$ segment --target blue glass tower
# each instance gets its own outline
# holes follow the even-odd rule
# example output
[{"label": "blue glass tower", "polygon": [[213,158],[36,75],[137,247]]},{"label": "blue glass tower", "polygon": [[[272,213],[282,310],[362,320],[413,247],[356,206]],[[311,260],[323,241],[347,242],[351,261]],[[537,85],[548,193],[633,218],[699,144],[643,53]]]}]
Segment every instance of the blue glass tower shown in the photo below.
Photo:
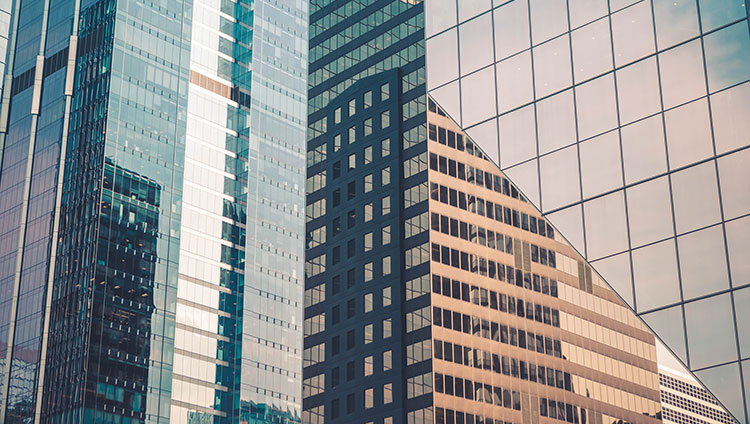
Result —
[{"label": "blue glass tower", "polygon": [[301,413],[302,230],[306,86],[306,2],[281,5],[272,2],[175,0],[157,3],[132,0],[15,0],[12,7],[1,123],[0,222],[0,422],[145,422],[228,423],[299,422]]}]

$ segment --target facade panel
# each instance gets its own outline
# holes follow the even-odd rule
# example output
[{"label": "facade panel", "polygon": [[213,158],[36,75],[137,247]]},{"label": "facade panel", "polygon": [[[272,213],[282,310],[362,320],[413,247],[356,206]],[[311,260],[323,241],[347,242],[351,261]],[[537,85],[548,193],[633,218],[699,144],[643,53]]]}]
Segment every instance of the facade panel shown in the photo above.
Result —
[{"label": "facade panel", "polygon": [[[734,117],[748,115],[747,92],[750,76],[750,35],[745,1],[555,1],[515,0],[484,5],[471,20],[455,14],[461,3],[437,2],[426,5],[426,21],[441,21],[440,27],[427,38],[427,60],[459,65],[449,76],[445,70],[428,67],[427,80],[429,93],[464,128],[543,213],[657,333],[691,370],[702,376],[709,389],[719,391],[742,376],[741,361],[746,358],[737,347],[741,333],[738,312],[746,305],[737,302],[736,291],[748,285],[742,270],[729,262],[746,250],[746,243],[730,242],[732,228],[738,228],[749,211],[745,191],[735,189],[744,172],[730,165],[747,154],[746,125]],[[722,321],[721,342],[726,351],[702,354],[700,346],[712,345],[714,324],[689,323],[692,312],[719,313],[718,306],[731,313]],[[477,49],[477,42],[462,42],[484,37],[494,45],[494,59],[477,68],[456,60]],[[718,398],[740,421],[748,421],[745,398]],[[496,73],[484,86],[496,91],[495,100],[479,100],[474,81],[484,73]],[[481,21],[493,19],[493,37],[475,34]],[[680,312],[667,324],[660,318],[671,307]],[[702,245],[700,259],[695,254],[697,245]],[[700,271],[714,269],[708,276]]]}]

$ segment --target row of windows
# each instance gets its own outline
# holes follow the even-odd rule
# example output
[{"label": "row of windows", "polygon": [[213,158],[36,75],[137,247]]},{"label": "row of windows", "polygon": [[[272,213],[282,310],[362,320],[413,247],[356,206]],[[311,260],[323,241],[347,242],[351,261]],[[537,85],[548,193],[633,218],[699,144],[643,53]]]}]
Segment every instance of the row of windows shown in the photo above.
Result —
[{"label": "row of windows", "polygon": [[[361,313],[368,313],[373,311],[374,307],[374,296],[372,292],[363,294],[363,308]],[[391,305],[392,299],[392,291],[390,286],[381,288],[381,307],[385,308]],[[361,314],[357,314],[356,299],[352,298],[346,302],[346,318],[351,319]],[[341,319],[341,305],[336,305],[331,308],[331,325],[335,325],[339,323]],[[322,283],[318,288],[324,286]]]},{"label": "row of windows", "polygon": [[490,290],[447,278],[433,275],[433,293],[439,294],[486,307],[544,323],[556,327],[560,327],[559,311],[554,308],[537,304],[527,300],[517,299],[512,296]]},{"label": "row of windows", "polygon": [[703,388],[697,385],[688,383],[660,373],[659,375],[660,385],[677,391],[692,397],[695,397],[704,401],[718,406],[719,405],[713,396]]},{"label": "row of windows", "polygon": [[691,399],[683,397],[667,391],[661,391],[661,400],[663,404],[675,406],[675,407],[686,410],[704,417],[706,417],[728,424],[733,424],[735,421],[724,412],[697,402]]},{"label": "row of windows", "polygon": [[[514,243],[513,239],[502,234],[480,226],[455,219],[448,216],[432,213],[431,216],[431,229],[455,237],[493,249],[511,254],[515,253],[513,247]],[[530,249],[530,260],[536,263],[547,266],[556,267],[556,258],[555,251],[551,250],[529,243]]]},{"label": "row of windows", "polygon": [[561,341],[522,330],[492,321],[454,311],[433,307],[433,318],[435,326],[441,327],[495,341],[551,356],[562,358]]},{"label": "row of windows", "polygon": [[497,374],[501,374],[532,382],[536,382],[568,391],[572,391],[572,379],[569,373],[520,360],[461,345],[435,339],[434,346],[435,358],[479,369],[490,370]]},{"label": "row of windows", "polygon": [[[384,216],[390,214],[391,210],[391,198],[389,195],[381,197],[380,208],[380,216]],[[363,207],[363,222],[370,222],[374,216],[374,207],[373,202],[368,202]],[[347,229],[351,229],[356,225],[357,219],[357,211],[353,209],[347,212],[346,217]],[[341,232],[342,226],[341,217],[336,217],[332,219],[331,230],[331,235],[336,236]]]},{"label": "row of windows", "polygon": [[[372,251],[374,247],[374,239],[373,232],[368,232],[363,235],[362,251],[366,253]],[[381,228],[380,235],[380,245],[385,246],[391,243],[391,226],[388,225]],[[353,258],[357,252],[355,239],[351,239],[347,241],[347,258]],[[341,258],[341,246],[335,246],[332,250],[332,265],[335,265],[339,263]]]},{"label": "row of windows", "polygon": [[[513,424],[512,422],[490,417],[479,416],[469,413],[465,413],[461,411],[455,411],[451,409],[436,407],[435,412],[436,424]],[[431,420],[429,424],[433,424]]]},{"label": "row of windows", "polygon": [[[361,109],[366,109],[372,106],[373,102],[373,91],[368,89],[363,95],[361,99],[362,101],[360,105]],[[379,102],[387,101],[390,97],[390,86],[388,82],[381,84],[379,92],[380,92]],[[352,98],[347,102],[348,110],[347,117],[354,117],[357,110],[357,98]],[[338,124],[342,122],[342,108],[339,107],[334,110],[334,124]]]},{"label": "row of windows", "polygon": [[[367,323],[362,328],[362,344],[367,345],[373,343],[375,340],[375,330],[374,323]],[[392,318],[387,318],[382,320],[380,327],[381,333],[380,340],[385,340],[391,337],[393,333],[393,329]],[[331,356],[335,356],[339,354],[341,350],[341,335],[337,335],[332,337],[330,346]],[[356,329],[352,329],[346,332],[346,349],[349,350],[354,349],[356,345]],[[305,333],[305,336],[316,334],[317,333]]]},{"label": "row of windows", "polygon": [[[380,174],[380,186],[384,187],[390,184],[391,180],[391,168],[388,166],[381,169]],[[371,192],[374,187],[373,173],[369,173],[363,177],[363,191],[365,194]],[[347,194],[346,201],[352,201],[356,196],[356,181],[350,181],[347,185]],[[332,202],[334,208],[340,205],[342,200],[341,189],[336,188],[332,192]],[[336,172],[334,167],[334,176]]]},{"label": "row of windows", "polygon": [[[374,150],[373,143],[364,147],[361,152],[361,161],[358,161],[356,152],[348,155],[347,160],[347,168],[349,172],[354,171],[358,165],[365,166],[373,163],[374,155]],[[325,143],[307,152],[309,157],[312,155],[312,160],[318,160],[314,164],[319,163],[326,159],[325,152]],[[390,138],[386,138],[380,141],[380,158],[383,159],[390,155]],[[341,161],[335,161],[332,166],[333,179],[338,179],[341,175]]]},{"label": "row of windows", "polygon": [[[524,273],[520,270],[486,258],[466,252],[440,245],[436,243],[432,243],[432,260],[439,263],[501,281],[506,281],[511,284],[530,290],[545,293],[544,280],[540,277],[536,279],[536,274]],[[550,284],[554,284],[555,292],[551,292],[552,285],[550,287],[550,295],[557,298],[556,285],[550,279]]]},{"label": "row of windows", "polygon": [[[380,113],[379,125],[379,129],[387,129],[391,125],[390,114],[390,110],[385,110]],[[374,129],[373,118],[367,118],[363,120],[362,127],[362,134],[366,137],[372,135]],[[357,126],[353,125],[348,128],[347,135],[347,144],[354,144],[357,140]],[[342,147],[342,133],[334,134],[332,141],[332,152],[338,152]]]},{"label": "row of windows", "polygon": [[470,194],[435,183],[430,183],[430,196],[432,199],[457,208],[510,225],[535,234],[554,239],[554,229],[543,220],[508,207],[503,207],[502,205],[488,201]]}]

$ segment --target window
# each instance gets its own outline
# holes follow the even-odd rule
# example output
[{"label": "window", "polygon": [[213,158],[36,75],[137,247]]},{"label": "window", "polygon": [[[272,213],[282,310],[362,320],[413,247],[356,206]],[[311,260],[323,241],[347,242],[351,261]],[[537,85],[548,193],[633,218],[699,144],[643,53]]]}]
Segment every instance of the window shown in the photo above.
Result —
[{"label": "window", "polygon": [[428,199],[428,186],[426,182],[425,182],[404,190],[404,208],[410,207]]},{"label": "window", "polygon": [[381,113],[381,128],[384,129],[389,127],[390,125],[390,111],[387,110]]},{"label": "window", "polygon": [[368,193],[372,191],[373,187],[373,176],[372,174],[368,174],[364,176],[364,193]]},{"label": "window", "polygon": [[347,364],[346,371],[346,380],[349,381],[353,380],[355,377],[355,362],[350,360]]},{"label": "window", "polygon": [[316,395],[316,394],[323,393],[324,389],[324,374],[320,374],[303,380],[303,398],[305,398]]},{"label": "window", "polygon": [[373,125],[372,118],[368,118],[364,120],[364,135],[367,136],[372,134],[373,129]]},{"label": "window", "polygon": [[319,285],[305,290],[305,300],[304,298],[305,307],[311,306],[319,303],[325,300],[325,287],[324,283]]},{"label": "window", "polygon": [[382,276],[386,276],[391,274],[391,256],[386,256],[381,259],[381,264]]},{"label": "window", "polygon": [[339,369],[340,368],[336,367],[331,370],[331,386],[334,387],[340,384],[340,376]]},{"label": "window", "polygon": [[374,405],[373,392],[373,388],[366,388],[364,394],[364,399],[365,409],[369,409],[373,407]]},{"label": "window", "polygon": [[307,222],[318,218],[326,213],[326,207],[325,202],[326,202],[325,198],[324,198],[306,206],[306,214]]},{"label": "window", "polygon": [[[411,365],[417,363],[430,359],[432,354],[431,343],[430,339],[426,339],[412,344],[406,347],[406,361],[407,365]],[[436,346],[439,342],[442,348],[442,342],[436,340]]]},{"label": "window", "polygon": [[427,230],[428,228],[428,211],[421,214],[407,219],[404,224],[405,232],[405,238],[409,238],[419,234]]},{"label": "window", "polygon": [[369,232],[364,235],[364,239],[363,246],[364,252],[368,252],[372,250],[373,244],[373,236],[372,232]]},{"label": "window", "polygon": [[364,93],[363,100],[363,108],[367,108],[371,106],[372,104],[372,91],[368,91]]},{"label": "window", "polygon": [[381,141],[381,157],[385,157],[389,155],[390,153],[390,139],[385,139]]},{"label": "window", "polygon": [[373,150],[372,146],[367,146],[364,150],[363,160],[363,164],[366,165],[372,162],[372,156]]},{"label": "window", "polygon": [[350,117],[356,114],[356,99],[351,99],[348,103],[348,114]]},{"label": "window", "polygon": [[356,252],[356,243],[354,239],[352,239],[347,242],[347,258],[351,258],[355,256]]},{"label": "window", "polygon": [[364,344],[369,344],[373,342],[373,324],[367,324],[364,326],[363,333],[363,340]]},{"label": "window", "polygon": [[350,171],[355,169],[356,167],[356,154],[350,154],[348,157],[348,170]]},{"label": "window", "polygon": [[347,214],[347,224],[348,228],[351,228],[355,226],[356,222],[356,211],[354,210],[350,210]]},{"label": "window", "polygon": [[324,342],[319,344],[311,347],[304,350],[303,355],[303,367],[314,365],[320,363],[325,360],[325,346]]},{"label": "window", "polygon": [[432,376],[429,372],[424,374],[409,378],[407,381],[407,399],[411,399],[425,394],[432,393]]},{"label": "window", "polygon": [[381,215],[386,215],[390,213],[391,211],[391,200],[390,196],[386,196],[381,199]]},{"label": "window", "polygon": [[392,369],[392,350],[388,350],[383,352],[382,356],[383,364],[383,371],[388,371]]},{"label": "window", "polygon": [[372,220],[373,216],[373,206],[372,202],[370,202],[364,205],[364,209],[363,218],[364,222],[368,222]]},{"label": "window", "polygon": [[365,313],[370,312],[373,310],[373,294],[371,293],[366,293],[364,296],[364,311]]},{"label": "window", "polygon": [[354,144],[352,143],[356,142],[356,128],[357,127],[353,126],[349,128],[348,133],[348,143],[350,144]]},{"label": "window", "polygon": [[393,387],[392,383],[387,383],[383,385],[383,404],[388,404],[392,403],[392,397]]},{"label": "window", "polygon": [[349,200],[353,200],[356,195],[356,185],[355,181],[352,181],[348,183],[347,188],[347,199]]},{"label": "window", "polygon": [[382,227],[381,231],[381,235],[382,245],[386,245],[390,243],[391,241],[391,226],[389,225],[387,226]]},{"label": "window", "polygon": [[392,320],[391,318],[387,318],[382,321],[382,338],[385,339],[390,338],[392,335]]},{"label": "window", "polygon": [[311,193],[320,189],[324,188],[326,185],[326,171],[324,170],[307,178],[307,182],[306,187],[307,193]]},{"label": "window", "polygon": [[347,414],[351,414],[354,412],[355,408],[355,397],[353,393],[347,395],[346,402],[347,410]]},{"label": "window", "polygon": [[390,84],[386,83],[382,85],[381,86],[381,101],[384,101],[388,99],[389,97],[389,85]]},{"label": "window", "polygon": [[341,122],[341,108],[339,107],[334,110],[334,124],[337,124]]},{"label": "window", "polygon": [[368,356],[364,358],[364,376],[368,376],[373,374],[373,356]]},{"label": "window", "polygon": [[369,262],[364,265],[364,282],[368,282],[372,280],[373,278],[373,262]]},{"label": "window", "polygon": [[356,303],[354,299],[351,299],[347,301],[347,319],[354,317],[356,310]]},{"label": "window", "polygon": [[351,330],[347,332],[347,350],[352,350],[355,346],[355,330]]},{"label": "window", "polygon": [[390,167],[386,167],[381,170],[381,185],[385,186],[386,185],[390,184]]},{"label": "window", "polygon": [[406,333],[412,332],[430,325],[430,309],[429,305],[424,307],[407,313],[406,316]]},{"label": "window", "polygon": [[382,289],[382,307],[386,307],[391,305],[391,287],[386,287]]},{"label": "window", "polygon": [[333,143],[333,152],[337,152],[340,150],[341,146],[341,134],[337,134],[334,136]]},{"label": "window", "polygon": [[332,220],[331,231],[333,236],[334,236],[338,235],[341,229],[341,217],[337,217]]}]

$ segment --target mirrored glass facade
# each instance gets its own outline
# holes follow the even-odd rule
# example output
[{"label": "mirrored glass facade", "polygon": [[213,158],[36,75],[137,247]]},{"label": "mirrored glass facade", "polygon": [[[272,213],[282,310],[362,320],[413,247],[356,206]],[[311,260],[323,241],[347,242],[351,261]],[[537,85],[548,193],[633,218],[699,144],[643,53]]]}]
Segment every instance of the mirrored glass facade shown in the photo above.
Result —
[{"label": "mirrored glass facade", "polygon": [[187,1],[147,2],[124,0],[17,1],[0,5],[0,34],[3,10],[11,8],[5,89],[0,123],[0,247],[0,422],[58,422],[295,423],[301,421],[302,303],[304,168],[307,91],[307,2]]},{"label": "mirrored glass facade", "polygon": [[747,169],[738,165],[749,153],[747,116],[750,105],[750,35],[745,1],[556,0],[475,1],[471,12],[462,13],[463,3],[448,1],[426,4],[427,35],[428,92],[486,152],[634,310],[650,324],[673,351],[741,422],[748,422],[747,393],[743,392],[746,353],[740,348],[743,335],[741,313],[748,306],[738,294],[748,283],[745,262],[750,206],[746,183]]}]

